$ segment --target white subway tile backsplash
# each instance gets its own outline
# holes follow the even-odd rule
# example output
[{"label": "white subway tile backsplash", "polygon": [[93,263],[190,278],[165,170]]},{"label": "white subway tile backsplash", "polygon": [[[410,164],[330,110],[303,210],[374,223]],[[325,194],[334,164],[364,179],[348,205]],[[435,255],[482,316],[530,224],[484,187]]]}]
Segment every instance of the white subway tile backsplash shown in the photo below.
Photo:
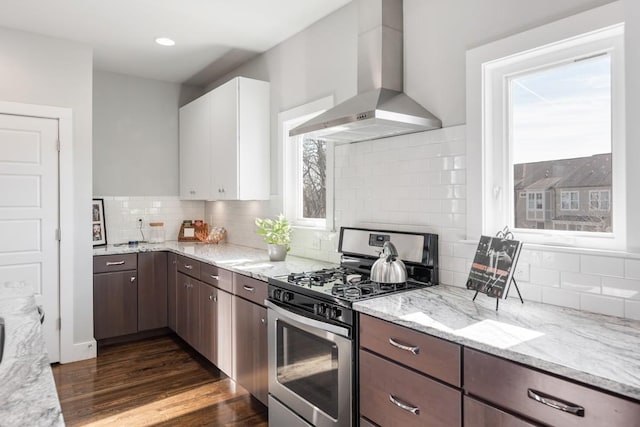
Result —
[{"label": "white subway tile backsplash", "polygon": [[542,302],[544,303],[567,307],[578,309],[580,308],[580,293],[569,290],[557,288],[542,287]]},{"label": "white subway tile backsplash", "polygon": [[583,293],[580,296],[580,309],[591,312],[620,317],[624,316],[624,301],[623,299]]},{"label": "white subway tile backsplash", "polygon": [[631,279],[640,279],[640,260],[636,259],[626,259],[625,262],[625,277]]},{"label": "white subway tile backsplash", "polygon": [[541,266],[548,269],[576,272],[580,271],[580,257],[578,254],[574,254],[554,252],[542,252]]},{"label": "white subway tile backsplash", "polygon": [[563,272],[561,274],[561,288],[581,292],[585,292],[599,294],[602,292],[601,285],[602,278],[600,276],[571,272]]},{"label": "white subway tile backsplash", "polygon": [[530,269],[530,281],[533,283],[544,286],[557,287],[560,283],[560,272],[557,270],[553,270],[537,267],[532,265]]},{"label": "white subway tile backsplash", "polygon": [[[526,305],[526,301],[542,302],[542,287],[540,286],[528,283],[522,283],[518,282],[518,287]],[[518,294],[515,288],[511,288],[509,294],[509,299],[518,298]],[[514,301],[509,303],[516,303]]]},{"label": "white subway tile backsplash", "polygon": [[586,255],[580,255],[581,259],[580,269],[582,273],[606,276],[619,277],[624,277],[624,259],[620,258],[602,256]]},{"label": "white subway tile backsplash", "polygon": [[640,299],[640,280],[636,280],[608,277],[602,277],[602,294],[624,298],[633,299]]},{"label": "white subway tile backsplash", "polygon": [[624,317],[631,319],[640,320],[640,301],[636,300],[624,300]]}]

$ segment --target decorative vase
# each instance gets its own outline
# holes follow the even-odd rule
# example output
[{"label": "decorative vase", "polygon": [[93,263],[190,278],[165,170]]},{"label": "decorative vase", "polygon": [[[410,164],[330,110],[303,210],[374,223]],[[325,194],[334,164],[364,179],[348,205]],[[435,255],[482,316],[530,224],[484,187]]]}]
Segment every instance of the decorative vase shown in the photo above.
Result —
[{"label": "decorative vase", "polygon": [[284,244],[268,244],[268,253],[270,261],[284,261],[286,257],[287,253],[287,249],[288,245]]}]

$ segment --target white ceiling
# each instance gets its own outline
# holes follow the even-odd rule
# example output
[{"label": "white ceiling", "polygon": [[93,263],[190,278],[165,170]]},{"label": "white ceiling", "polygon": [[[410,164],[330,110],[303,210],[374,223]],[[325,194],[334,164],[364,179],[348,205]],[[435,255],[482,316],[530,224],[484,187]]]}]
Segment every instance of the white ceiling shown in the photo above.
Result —
[{"label": "white ceiling", "polygon": [[[275,46],[330,13],[347,4],[351,0],[44,0],[0,0],[0,26],[89,44],[94,49],[94,66],[99,69],[167,81],[203,85],[231,70],[246,60]],[[169,37],[177,42],[175,47],[162,47],[154,43],[156,37]]]}]

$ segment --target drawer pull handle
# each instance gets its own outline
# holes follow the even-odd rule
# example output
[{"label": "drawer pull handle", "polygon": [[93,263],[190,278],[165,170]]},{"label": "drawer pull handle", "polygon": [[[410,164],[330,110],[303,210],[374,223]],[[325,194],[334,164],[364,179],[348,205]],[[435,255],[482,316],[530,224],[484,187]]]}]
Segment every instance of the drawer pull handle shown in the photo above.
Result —
[{"label": "drawer pull handle", "polygon": [[114,266],[121,265],[125,264],[125,261],[123,260],[119,261],[108,261],[106,262],[106,266]]},{"label": "drawer pull handle", "polygon": [[135,278],[136,280],[135,276],[131,276],[133,277],[130,277],[130,281],[131,283],[135,282]]},{"label": "drawer pull handle", "polygon": [[210,275],[211,278],[215,280],[219,280],[219,276],[217,275]]},{"label": "drawer pull handle", "polygon": [[418,354],[420,350],[419,346],[414,346],[402,344],[398,342],[392,338],[389,338],[389,344],[402,350],[404,350],[416,355]]},{"label": "drawer pull handle", "polygon": [[394,396],[390,394],[389,397],[390,402],[402,409],[415,415],[419,415],[421,410],[417,407],[403,402]]},{"label": "drawer pull handle", "polygon": [[560,400],[551,396],[535,390],[528,389],[528,397],[536,401],[553,408],[558,410],[572,414],[580,417],[584,417],[585,413],[584,407]]},{"label": "drawer pull handle", "polygon": [[217,297],[216,297],[212,295],[210,295],[209,298],[210,301],[217,302]]},{"label": "drawer pull handle", "polygon": [[193,266],[188,264],[185,264],[185,268],[189,270],[192,270],[193,268]]},{"label": "drawer pull handle", "polygon": [[244,284],[243,289],[249,292],[254,292],[255,290],[255,288],[254,287],[250,287],[245,285]]}]

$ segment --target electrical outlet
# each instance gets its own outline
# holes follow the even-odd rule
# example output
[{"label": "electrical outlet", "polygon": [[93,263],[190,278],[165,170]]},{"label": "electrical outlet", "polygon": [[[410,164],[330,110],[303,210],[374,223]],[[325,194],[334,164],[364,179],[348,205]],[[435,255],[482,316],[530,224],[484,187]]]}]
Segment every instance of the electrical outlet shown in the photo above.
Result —
[{"label": "electrical outlet", "polygon": [[313,236],[310,240],[310,249],[319,250],[320,250],[321,246],[321,242],[320,238]]}]

